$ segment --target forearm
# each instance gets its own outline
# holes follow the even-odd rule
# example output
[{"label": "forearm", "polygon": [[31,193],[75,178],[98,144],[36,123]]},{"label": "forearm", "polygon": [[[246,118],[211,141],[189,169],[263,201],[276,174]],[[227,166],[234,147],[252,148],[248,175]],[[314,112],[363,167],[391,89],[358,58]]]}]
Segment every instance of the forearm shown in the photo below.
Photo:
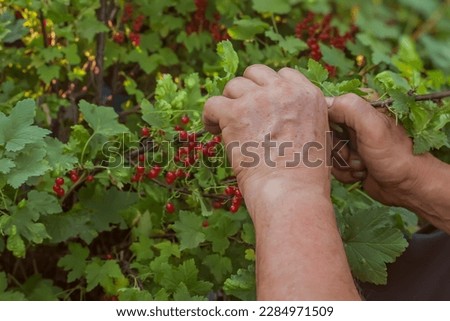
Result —
[{"label": "forearm", "polygon": [[310,193],[307,188],[295,187],[290,184],[284,184],[282,188],[274,188],[268,183],[259,194],[259,199],[255,206],[249,207],[254,220],[256,232],[257,282],[257,295],[259,300],[356,300],[360,299],[354,284],[341,239],[338,231],[332,206],[329,198]]},{"label": "forearm", "polygon": [[438,228],[450,234],[450,165],[442,162],[429,154],[421,157],[418,161],[416,166],[418,174],[414,187],[405,194],[400,205],[413,211],[425,219]]}]

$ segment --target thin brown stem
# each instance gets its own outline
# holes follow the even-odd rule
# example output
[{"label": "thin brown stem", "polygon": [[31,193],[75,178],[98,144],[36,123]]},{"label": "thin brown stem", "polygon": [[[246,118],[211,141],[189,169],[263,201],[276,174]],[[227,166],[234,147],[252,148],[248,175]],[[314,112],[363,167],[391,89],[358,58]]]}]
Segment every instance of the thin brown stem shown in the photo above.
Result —
[{"label": "thin brown stem", "polygon": [[[422,95],[411,95],[414,99],[416,101],[438,100],[440,100],[448,97],[450,97],[450,90],[445,90],[447,91],[438,92]],[[389,99],[378,101],[374,101],[370,104],[374,107],[384,107],[392,105],[394,101],[394,99],[390,98]]]}]

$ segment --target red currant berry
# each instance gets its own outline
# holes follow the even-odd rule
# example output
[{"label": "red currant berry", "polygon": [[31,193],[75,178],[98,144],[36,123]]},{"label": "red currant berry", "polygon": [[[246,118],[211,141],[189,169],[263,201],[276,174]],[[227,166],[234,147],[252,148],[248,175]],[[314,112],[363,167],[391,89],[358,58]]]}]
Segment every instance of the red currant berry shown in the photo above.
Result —
[{"label": "red currant berry", "polygon": [[64,184],[64,178],[60,177],[59,177],[55,179],[55,184],[59,186],[60,186]]},{"label": "red currant berry", "polygon": [[156,178],[159,174],[158,170],[157,172],[154,168],[152,169],[147,173],[147,177],[150,179],[152,179]]},{"label": "red currant berry", "polygon": [[173,203],[169,202],[165,205],[165,208],[167,212],[167,213],[171,214],[174,213],[175,209],[175,207]]},{"label": "red currant berry", "polygon": [[188,135],[188,141],[193,142],[195,142],[197,137],[196,138],[196,133],[192,133]]},{"label": "red currant berry", "polygon": [[236,188],[234,192],[234,195],[239,198],[242,198],[242,196],[241,192],[239,188]]},{"label": "red currant berry", "polygon": [[162,168],[158,165],[154,165],[153,168],[158,174],[161,172]]},{"label": "red currant berry", "polygon": [[56,184],[54,185],[53,186],[53,190],[56,194],[57,193],[62,189],[60,185]]},{"label": "red currant berry", "polygon": [[92,175],[88,175],[86,179],[87,182],[92,182],[94,180],[94,176]]},{"label": "red currant berry", "polygon": [[143,175],[145,171],[145,167],[141,166],[137,166],[136,169],[136,173],[140,175]]},{"label": "red currant berry", "polygon": [[109,254],[107,254],[104,256],[106,260],[110,260],[114,258],[113,257],[112,255],[108,253]]},{"label": "red currant berry", "polygon": [[71,174],[70,176],[70,180],[74,183],[76,183],[79,179],[78,175],[76,174]]},{"label": "red currant berry", "polygon": [[176,174],[173,172],[170,171],[166,173],[165,177],[166,183],[170,185],[171,184],[175,181],[176,177]]},{"label": "red currant berry", "polygon": [[150,133],[150,131],[148,127],[143,127],[141,130],[141,136],[144,137],[149,137]]},{"label": "red currant berry", "polygon": [[144,161],[145,163],[145,155],[144,154],[140,154],[138,158],[139,162],[143,163]]},{"label": "red currant berry", "polygon": [[206,228],[210,225],[209,224],[208,220],[204,220],[202,223],[202,225],[205,229]]},{"label": "red currant berry", "polygon": [[174,130],[176,131],[180,131],[184,129],[179,125],[175,125],[177,126],[174,126]]},{"label": "red currant berry", "polygon": [[62,188],[60,188],[56,193],[58,197],[63,197],[65,194],[65,190]]},{"label": "red currant berry", "polygon": [[179,140],[184,142],[188,140],[188,133],[186,131],[182,130],[180,131],[179,132]]},{"label": "red currant berry", "polygon": [[181,178],[185,176],[185,175],[184,171],[180,168],[176,170],[175,173],[175,174],[177,178]]},{"label": "red currant berry", "polygon": [[225,189],[225,194],[229,196],[234,195],[235,189],[233,186],[227,186]]},{"label": "red currant berry", "polygon": [[229,210],[230,210],[231,213],[235,213],[239,210],[239,206],[233,205],[231,205]]},{"label": "red currant berry", "polygon": [[181,118],[181,122],[184,124],[188,124],[190,120],[190,119],[187,115],[183,115]]},{"label": "red currant berry", "polygon": [[214,136],[212,140],[213,142],[217,143],[221,143],[222,139],[221,136]]}]

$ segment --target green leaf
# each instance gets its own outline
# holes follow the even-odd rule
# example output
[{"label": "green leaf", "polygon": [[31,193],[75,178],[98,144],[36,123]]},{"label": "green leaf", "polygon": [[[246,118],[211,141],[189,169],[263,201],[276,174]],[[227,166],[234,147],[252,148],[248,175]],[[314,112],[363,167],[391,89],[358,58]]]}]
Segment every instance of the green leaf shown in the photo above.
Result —
[{"label": "green leaf", "polygon": [[217,44],[217,53],[219,56],[221,60],[220,64],[225,72],[229,75],[234,75],[236,72],[238,67],[239,61],[239,60],[238,56],[233,47],[231,42],[229,41],[223,41]]},{"label": "green leaf", "polygon": [[7,174],[9,173],[11,169],[15,167],[15,165],[13,161],[7,158],[2,158],[4,159],[0,159],[0,173]]},{"label": "green leaf", "polygon": [[0,272],[0,301],[20,301],[25,300],[25,297],[23,293],[15,291],[7,291],[8,284],[7,277],[5,272]]},{"label": "green leaf", "polygon": [[27,279],[27,281],[22,285],[21,289],[24,293],[27,298],[31,301],[54,301],[58,300],[58,295],[62,295],[60,294],[63,293],[62,289],[54,285],[52,280],[47,279],[43,279],[39,274],[35,274]]},{"label": "green leaf", "polygon": [[180,211],[179,215],[180,219],[173,224],[173,228],[177,234],[180,241],[180,250],[189,249],[197,247],[201,242],[205,241],[205,235],[203,231],[202,223],[203,219],[198,215],[194,213],[185,211]]},{"label": "green leaf", "polygon": [[140,106],[142,111],[142,119],[148,124],[156,128],[165,128],[169,127],[170,121],[163,113],[157,111],[154,107],[148,100],[144,99],[143,99]]},{"label": "green leaf", "polygon": [[69,170],[75,167],[75,165],[78,161],[76,157],[66,152],[66,147],[63,143],[56,139],[50,137],[46,137],[45,139],[47,155],[46,158],[48,162],[50,167],[54,170],[60,172],[64,172]]},{"label": "green leaf", "polygon": [[144,290],[140,290],[136,288],[123,288],[119,290],[119,297],[118,297],[120,301],[150,301],[154,300],[154,299],[150,293]]},{"label": "green leaf", "polygon": [[120,268],[118,264],[115,260],[110,260],[102,261],[98,258],[94,258],[94,260],[86,266],[85,273],[86,271],[86,279],[87,285],[86,290],[89,292],[93,290],[96,286],[100,285],[106,290],[110,290],[114,289],[115,285],[115,280],[120,279],[124,277]]},{"label": "green leaf", "polygon": [[46,154],[46,152],[43,148],[44,143],[40,145],[32,146],[22,151],[15,159],[16,167],[12,168],[8,176],[7,182],[14,188],[18,188],[24,183],[31,177],[43,175],[46,171],[50,169],[47,162],[44,158]]},{"label": "green leaf", "polygon": [[102,22],[98,21],[95,15],[95,10],[90,10],[84,14],[76,23],[77,30],[79,35],[84,38],[91,43],[93,40],[94,36],[98,33],[104,32],[108,32],[110,30]]},{"label": "green leaf", "polygon": [[336,48],[324,45],[325,44],[319,44],[323,55],[323,60],[330,65],[337,67],[341,72],[343,74],[348,74],[354,67],[354,62],[346,57],[344,53],[340,50]]},{"label": "green leaf", "polygon": [[0,112],[0,146],[4,145],[6,150],[15,152],[21,150],[28,144],[39,142],[44,137],[50,133],[49,131],[32,125],[34,121],[36,104],[33,99],[27,99],[17,103],[9,116],[6,116]]},{"label": "green leaf", "polygon": [[224,290],[226,294],[231,295],[241,300],[246,301],[252,301],[256,300],[256,287],[254,267],[255,266],[251,265],[246,269],[239,269],[236,274],[233,275],[225,281],[224,286]]},{"label": "green leaf", "polygon": [[85,248],[81,245],[77,243],[69,243],[68,248],[70,253],[59,259],[58,264],[57,262],[58,267],[62,267],[65,271],[69,271],[67,278],[67,282],[72,282],[84,276],[84,274],[86,267],[86,260],[89,255],[89,249]]},{"label": "green leaf", "polygon": [[269,28],[268,24],[257,18],[247,18],[249,19],[238,20],[234,22],[233,26],[228,29],[228,33],[232,39],[239,40],[252,40],[258,34],[262,33]]},{"label": "green leaf", "polygon": [[386,263],[392,263],[406,248],[408,244],[400,230],[393,228],[385,209],[383,208],[375,208],[356,211],[352,214],[345,215],[344,219],[348,227],[343,236],[344,245],[348,260],[354,275],[361,281],[379,284],[385,284],[387,280],[387,272]]},{"label": "green leaf", "polygon": [[112,107],[97,106],[89,103],[84,100],[82,100],[79,104],[80,111],[83,113],[84,118],[89,125],[94,131],[94,133],[106,136],[112,136],[125,133],[129,133],[129,129],[123,125],[118,122],[118,116]]},{"label": "green leaf", "polygon": [[228,257],[222,256],[218,254],[210,254],[203,259],[203,264],[208,267],[211,272],[218,283],[222,283],[227,275],[232,272],[232,266],[231,259]]},{"label": "green leaf", "polygon": [[386,89],[398,89],[408,92],[411,88],[407,80],[396,73],[391,72],[393,71],[386,70],[376,75],[375,79],[383,84]]},{"label": "green leaf", "polygon": [[450,147],[447,135],[441,131],[437,131],[433,129],[428,129],[421,132],[413,137],[414,143],[414,151],[413,149],[414,154],[422,154],[427,152],[433,149],[439,149],[444,146]]},{"label": "green leaf", "polygon": [[41,215],[45,215],[52,214],[61,213],[62,209],[58,201],[54,196],[49,194],[45,192],[41,192],[34,190],[28,193],[28,198],[27,207]]},{"label": "green leaf", "polygon": [[288,0],[252,0],[253,5],[252,6],[254,10],[260,13],[286,14],[290,12],[291,8],[290,1]]},{"label": "green leaf", "polygon": [[403,76],[408,77],[412,77],[414,71],[419,71],[420,73],[423,69],[423,63],[416,50],[413,40],[407,37],[402,37],[400,40],[400,46],[398,51],[396,55],[392,59],[393,64],[400,70]]},{"label": "green leaf", "polygon": [[44,83],[48,85],[54,79],[58,79],[60,75],[60,66],[54,65],[49,65],[51,66],[45,65],[43,65],[39,67],[38,66],[37,71],[39,76],[44,82]]},{"label": "green leaf", "polygon": [[288,54],[292,55],[296,55],[300,52],[308,48],[308,45],[303,41],[293,36],[287,36],[279,42],[279,46],[285,50]]},{"label": "green leaf", "polygon": [[230,242],[228,238],[236,234],[240,228],[240,224],[229,217],[230,216],[221,215],[221,213],[216,213],[215,215],[209,218],[210,226],[205,230],[206,240],[211,241],[213,251],[224,255],[225,250],[230,246]]},{"label": "green leaf", "polygon": [[177,289],[181,283],[185,284],[186,286],[192,294],[206,295],[212,288],[212,284],[209,282],[202,281],[198,279],[198,270],[195,264],[194,259],[190,259],[185,261],[170,273],[166,274],[163,278],[161,285],[162,285],[167,289]]},{"label": "green leaf", "polygon": [[189,292],[188,288],[187,287],[184,283],[180,283],[177,289],[173,295],[173,299],[176,301],[203,301],[207,299],[205,297],[197,296],[192,296]]},{"label": "green leaf", "polygon": [[328,78],[328,71],[318,62],[312,59],[308,60],[307,70],[303,69],[301,70],[304,75],[312,82],[316,84],[320,84]]},{"label": "green leaf", "polygon": [[7,249],[12,252],[15,257],[21,258],[25,257],[25,244],[23,240],[19,234],[17,232],[14,226],[13,225],[12,231],[9,235],[7,241]]}]

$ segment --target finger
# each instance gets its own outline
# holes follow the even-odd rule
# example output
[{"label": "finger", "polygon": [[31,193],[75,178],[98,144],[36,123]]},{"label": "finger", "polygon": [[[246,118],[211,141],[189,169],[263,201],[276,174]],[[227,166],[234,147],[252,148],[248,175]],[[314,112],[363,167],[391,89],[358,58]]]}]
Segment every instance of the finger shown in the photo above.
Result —
[{"label": "finger", "polygon": [[304,75],[297,70],[291,68],[285,67],[278,71],[278,74],[283,78],[289,81],[303,84],[308,84],[313,85]]},{"label": "finger", "polygon": [[204,108],[202,117],[204,123],[205,129],[213,134],[219,134],[221,131],[228,118],[232,108],[232,100],[223,96],[213,96],[206,101]]},{"label": "finger", "polygon": [[352,174],[352,172],[348,171],[339,170],[339,169],[333,167],[331,170],[332,175],[339,181],[345,184],[349,184],[354,183],[360,180],[361,179],[355,178]]},{"label": "finger", "polygon": [[257,64],[247,67],[243,74],[243,78],[244,77],[251,80],[255,83],[262,86],[272,83],[275,79],[280,77],[279,76],[277,72],[276,72],[272,69],[264,65],[258,64]]},{"label": "finger", "polygon": [[327,99],[328,107],[328,113],[330,121],[339,124],[344,124],[359,133],[361,130],[370,131],[377,130],[374,128],[379,128],[380,117],[380,113],[365,100],[354,94],[347,94],[345,95]]},{"label": "finger", "polygon": [[227,83],[223,91],[223,96],[233,99],[239,98],[247,92],[253,91],[254,90],[258,88],[258,85],[256,84],[252,81],[246,78],[242,77],[236,77]]}]

